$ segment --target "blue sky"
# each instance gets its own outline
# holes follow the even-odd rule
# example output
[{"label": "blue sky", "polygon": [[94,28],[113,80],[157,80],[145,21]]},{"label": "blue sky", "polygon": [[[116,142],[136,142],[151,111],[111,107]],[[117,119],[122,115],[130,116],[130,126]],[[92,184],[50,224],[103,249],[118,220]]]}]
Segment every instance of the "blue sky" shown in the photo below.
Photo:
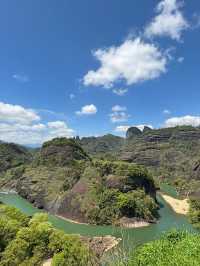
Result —
[{"label": "blue sky", "polygon": [[121,0],[87,0],[83,1],[73,0],[42,0],[4,0],[0,4],[0,139],[7,141],[12,141],[27,145],[37,145],[53,137],[78,135],[82,136],[101,135],[108,133],[123,135],[126,128],[133,125],[150,125],[154,127],[172,126],[184,124],[200,125],[200,112],[199,107],[200,91],[199,87],[200,75],[199,69],[200,63],[200,2],[195,0],[186,1],[178,0],[145,1]]}]

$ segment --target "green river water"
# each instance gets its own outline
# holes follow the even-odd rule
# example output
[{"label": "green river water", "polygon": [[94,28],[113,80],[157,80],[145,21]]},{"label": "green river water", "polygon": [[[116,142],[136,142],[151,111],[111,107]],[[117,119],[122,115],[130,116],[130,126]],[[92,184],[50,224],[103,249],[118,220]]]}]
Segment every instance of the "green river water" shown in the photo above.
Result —
[{"label": "green river water", "polygon": [[[67,233],[75,234],[79,234],[87,236],[99,236],[112,235],[118,238],[122,238],[121,245],[123,245],[123,249],[127,250],[131,247],[150,241],[154,239],[159,238],[162,233],[172,228],[185,229],[191,231],[195,231],[185,216],[177,214],[170,207],[158,193],[157,198],[160,205],[160,218],[158,222],[147,227],[130,229],[122,229],[117,227],[111,226],[98,226],[79,224],[71,223],[67,221],[49,214],[49,220],[55,227],[64,231]],[[31,215],[40,211],[32,206],[29,202],[19,196],[20,195],[10,193],[8,194],[0,193],[0,201],[6,204],[16,207],[26,214]],[[166,193],[172,196],[176,196],[175,190],[171,187],[167,185],[162,185],[162,190]]]}]

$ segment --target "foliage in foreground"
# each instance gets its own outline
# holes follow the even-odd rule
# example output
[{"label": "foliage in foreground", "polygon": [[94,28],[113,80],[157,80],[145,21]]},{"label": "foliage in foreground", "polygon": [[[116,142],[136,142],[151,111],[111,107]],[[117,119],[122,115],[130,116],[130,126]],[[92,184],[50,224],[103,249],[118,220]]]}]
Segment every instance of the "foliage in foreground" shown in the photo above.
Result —
[{"label": "foliage in foreground", "polygon": [[200,234],[192,234],[185,232],[173,230],[173,231],[167,233],[163,235],[161,239],[150,242],[136,249],[130,256],[126,262],[123,261],[115,264],[115,266],[176,266],[200,266]]},{"label": "foliage in foreground", "polygon": [[53,228],[51,224],[48,221],[48,216],[45,214],[37,214],[31,219],[30,219],[14,208],[3,205],[0,205],[0,266],[37,266],[42,265],[43,260],[53,257],[52,266],[77,266],[96,265],[94,257],[88,247],[81,242],[78,236],[68,235],[64,234],[63,232]]}]

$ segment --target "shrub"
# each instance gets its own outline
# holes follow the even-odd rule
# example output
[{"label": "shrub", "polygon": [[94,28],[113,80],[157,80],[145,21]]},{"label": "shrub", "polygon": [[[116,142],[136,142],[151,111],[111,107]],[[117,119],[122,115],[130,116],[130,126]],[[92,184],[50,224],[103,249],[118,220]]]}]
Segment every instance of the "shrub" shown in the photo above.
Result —
[{"label": "shrub", "polygon": [[180,266],[187,266],[191,265],[196,266],[200,265],[200,255],[199,251],[200,247],[200,236],[197,234],[192,234],[185,232],[181,232],[173,231],[164,235],[160,240],[156,240],[146,244],[140,247],[134,251],[128,260],[128,263],[123,265],[132,266],[169,266],[173,265]]}]

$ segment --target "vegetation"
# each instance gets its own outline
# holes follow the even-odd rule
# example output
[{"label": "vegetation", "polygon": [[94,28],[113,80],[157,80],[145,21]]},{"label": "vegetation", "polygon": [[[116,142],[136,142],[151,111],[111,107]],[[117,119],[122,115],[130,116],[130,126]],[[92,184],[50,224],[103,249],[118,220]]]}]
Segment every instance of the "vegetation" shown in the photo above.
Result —
[{"label": "vegetation", "polygon": [[196,266],[200,265],[200,255],[199,251],[200,247],[200,234],[192,234],[185,232],[173,230],[163,235],[161,239],[150,242],[138,248],[129,255],[131,256],[127,259],[123,259],[118,262],[114,263],[115,266],[169,266],[173,265],[180,266],[190,266],[188,265]]},{"label": "vegetation", "polygon": [[87,154],[75,139],[57,138],[43,144],[42,148],[34,156],[34,158],[30,164],[24,165],[9,169],[3,174],[0,183],[0,187],[13,188],[23,197],[27,199],[39,208],[43,208],[49,211],[65,217],[83,222],[88,222],[94,224],[119,224],[119,220],[124,216],[153,221],[157,218],[157,206],[155,197],[156,191],[153,179],[149,173],[144,167],[129,163],[117,161],[97,160],[91,160]]},{"label": "vegetation", "polygon": [[86,211],[86,215],[90,223],[99,224],[118,224],[120,218],[124,217],[133,217],[151,221],[158,217],[157,206],[155,199],[150,193],[153,193],[155,189],[153,180],[145,168],[132,164],[120,162],[114,162],[98,160],[93,162],[93,166],[88,169],[87,170],[87,179],[92,181],[90,174],[93,167],[93,172],[100,182],[94,184],[90,189],[88,197],[82,202],[82,208]]},{"label": "vegetation", "polygon": [[105,189],[100,192],[95,194],[97,199],[96,204],[94,208],[87,210],[87,214],[89,222],[95,224],[117,224],[120,218],[125,217],[132,217],[146,220],[147,221],[154,221],[158,216],[158,207],[154,200],[150,196],[146,195],[143,190],[136,190],[125,193],[123,193],[116,189]]},{"label": "vegetation", "polygon": [[83,137],[82,139],[78,139],[78,141],[83,148],[84,148],[84,150],[94,157],[95,156],[99,158],[101,158],[103,155],[103,158],[109,158],[116,159],[116,154],[124,144],[125,143],[125,139],[121,138],[122,137],[115,136],[111,134],[106,134],[108,135],[97,137]]},{"label": "vegetation", "polygon": [[35,214],[33,218],[28,218],[16,209],[4,205],[0,205],[0,265],[3,266],[37,266],[41,265],[44,260],[53,257],[53,266],[76,266],[97,265],[96,259],[88,247],[81,242],[78,236],[68,235],[64,234],[63,232],[53,228],[48,221],[48,216],[45,214]]},{"label": "vegetation", "polygon": [[21,165],[30,162],[32,156],[30,152],[25,149],[24,147],[11,143],[4,143],[0,142],[0,174],[3,172],[7,170]]},{"label": "vegetation", "polygon": [[199,199],[190,199],[190,205],[189,214],[188,214],[190,222],[197,228],[200,229],[200,204]]}]

